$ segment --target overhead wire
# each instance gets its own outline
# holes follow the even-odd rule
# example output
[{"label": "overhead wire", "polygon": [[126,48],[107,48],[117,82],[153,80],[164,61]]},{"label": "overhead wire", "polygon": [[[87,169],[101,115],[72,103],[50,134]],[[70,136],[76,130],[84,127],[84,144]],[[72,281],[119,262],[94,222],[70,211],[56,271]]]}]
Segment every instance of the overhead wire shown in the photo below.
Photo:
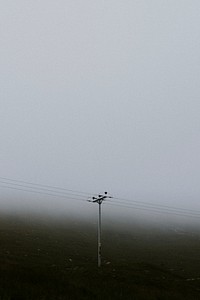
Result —
[{"label": "overhead wire", "polygon": [[9,186],[7,186],[3,185],[5,186],[0,186],[1,188],[5,188],[15,190],[26,192],[39,194],[44,195],[46,195],[56,197],[68,199],[73,199],[77,201],[84,201],[85,203],[85,199],[82,199],[69,196],[60,194],[56,194],[55,192],[55,194],[43,192],[35,190],[32,190],[20,188]]},{"label": "overhead wire", "polygon": [[91,194],[86,192],[74,190],[61,187],[50,185],[35,183],[27,181],[14,179],[9,178],[5,177],[1,177],[0,175],[0,179],[10,182],[24,183],[25,184],[35,186],[47,188],[53,188],[51,189],[66,191],[74,193],[86,195],[90,196]]},{"label": "overhead wire", "polygon": [[133,200],[123,198],[113,197],[116,201],[120,203],[124,203],[129,205],[130,204],[134,204],[142,206],[148,206],[150,208],[155,208],[175,210],[181,211],[185,212],[198,213],[200,214],[200,212],[199,210],[195,210],[184,208],[183,208],[172,206],[161,204],[157,204],[150,202],[148,202]]},{"label": "overhead wire", "polygon": [[157,205],[152,206],[143,204],[141,204],[138,202],[129,203],[122,201],[118,201],[111,204],[117,204],[124,205],[128,207],[137,207],[142,209],[143,208],[147,208],[153,210],[160,210],[168,212],[171,212],[185,213],[200,216],[200,211],[196,210],[192,210],[182,209],[180,207],[180,209],[168,206],[155,206]]},{"label": "overhead wire", "polygon": [[44,191],[51,192],[63,195],[70,196],[75,196],[85,198],[83,195],[81,195],[69,192],[62,191],[50,189],[42,187],[38,187],[32,186],[21,184],[16,183],[12,183],[0,180],[0,183],[4,184],[9,187],[10,186],[17,186],[31,189],[32,190],[39,190]]},{"label": "overhead wire", "polygon": [[147,207],[142,207],[135,205],[129,205],[119,204],[107,202],[104,203],[107,205],[108,205],[120,207],[129,208],[138,210],[147,211],[155,213],[164,214],[180,216],[190,217],[192,218],[196,218],[200,219],[200,214],[196,214],[188,213],[188,215],[185,211],[185,213],[176,211],[165,211],[167,210],[153,208],[151,209]]},{"label": "overhead wire", "polygon": [[[77,191],[60,187],[42,184],[39,184],[31,182],[4,177],[0,177],[0,183],[5,184],[0,187],[10,189],[17,190],[25,192],[33,193],[57,197],[73,200],[84,201],[88,200],[89,193]],[[111,205],[141,210],[149,211],[157,213],[170,214],[181,216],[184,216],[200,218],[200,211],[183,208],[176,207],[162,204],[157,204],[149,202],[140,201],[127,199],[126,198],[112,197],[115,201],[114,203],[107,201],[105,202],[109,205]],[[87,199],[85,198],[87,194]]]}]

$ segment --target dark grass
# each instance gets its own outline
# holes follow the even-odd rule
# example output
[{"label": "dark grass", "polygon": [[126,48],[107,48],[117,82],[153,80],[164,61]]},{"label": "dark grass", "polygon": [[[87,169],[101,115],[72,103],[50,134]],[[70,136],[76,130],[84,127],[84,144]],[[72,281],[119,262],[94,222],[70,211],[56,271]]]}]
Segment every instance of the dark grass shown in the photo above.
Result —
[{"label": "dark grass", "polygon": [[149,226],[142,228],[134,224],[128,228],[124,227],[106,226],[103,231],[103,264],[101,269],[97,269],[96,252],[97,248],[96,239],[96,226],[93,222],[53,221],[41,221],[25,218],[6,217],[2,216],[0,223],[0,299],[11,300],[34,299],[63,299],[147,299],[151,300],[156,299],[200,299],[200,257],[199,253],[200,247],[200,232],[190,229],[186,232],[176,232],[168,228],[150,228]]}]

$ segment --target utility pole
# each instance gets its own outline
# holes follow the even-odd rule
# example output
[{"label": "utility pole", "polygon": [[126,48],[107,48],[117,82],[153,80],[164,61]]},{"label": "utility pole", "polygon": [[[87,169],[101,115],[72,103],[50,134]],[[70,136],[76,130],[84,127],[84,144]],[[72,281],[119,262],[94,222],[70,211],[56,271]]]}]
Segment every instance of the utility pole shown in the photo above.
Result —
[{"label": "utility pole", "polygon": [[97,251],[98,261],[98,267],[101,267],[101,205],[103,202],[104,201],[108,198],[112,198],[112,197],[107,195],[107,192],[105,192],[104,195],[98,195],[98,197],[92,197],[92,200],[88,200],[89,202],[98,203],[99,207],[99,211],[98,226],[98,247]]}]

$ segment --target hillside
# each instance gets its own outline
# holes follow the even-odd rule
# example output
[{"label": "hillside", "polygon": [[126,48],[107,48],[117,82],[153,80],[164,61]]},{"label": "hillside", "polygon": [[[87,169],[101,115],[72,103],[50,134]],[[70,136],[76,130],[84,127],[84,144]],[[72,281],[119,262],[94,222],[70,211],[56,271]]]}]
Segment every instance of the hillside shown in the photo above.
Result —
[{"label": "hillside", "polygon": [[200,261],[199,257],[200,241],[200,231],[191,228],[187,230],[178,228],[162,228],[134,226],[124,227],[106,225],[103,231],[103,267],[98,271],[96,257],[96,223],[90,222],[63,220],[57,221],[49,220],[43,221],[25,218],[2,216],[0,224],[0,299],[6,300],[29,299],[58,299],[62,300],[67,299],[149,299],[200,299]]}]

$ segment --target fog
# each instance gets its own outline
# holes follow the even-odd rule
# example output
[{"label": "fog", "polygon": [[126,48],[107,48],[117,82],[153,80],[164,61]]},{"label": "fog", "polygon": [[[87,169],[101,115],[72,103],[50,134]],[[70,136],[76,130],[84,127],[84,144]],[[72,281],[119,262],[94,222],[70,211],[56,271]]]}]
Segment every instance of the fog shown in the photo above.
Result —
[{"label": "fog", "polygon": [[[199,198],[200,194],[200,136],[200,104],[199,100],[200,90],[199,80],[200,76],[200,5],[199,1],[170,0],[166,1],[154,0],[126,1],[112,0],[106,1],[54,0],[19,0],[15,2],[10,0],[2,0],[0,4],[1,43],[0,52],[0,121],[1,127],[0,210],[29,211],[36,210],[53,214],[68,212],[78,215],[93,215],[97,213],[97,206],[86,201],[89,196],[107,191],[115,197],[189,209],[200,210]],[[22,183],[15,181],[7,181],[1,178],[6,178],[68,189],[87,193],[81,195],[82,202],[71,199],[25,191]],[[123,218],[131,213],[145,217],[152,212],[117,207],[105,206],[104,210]]]}]

